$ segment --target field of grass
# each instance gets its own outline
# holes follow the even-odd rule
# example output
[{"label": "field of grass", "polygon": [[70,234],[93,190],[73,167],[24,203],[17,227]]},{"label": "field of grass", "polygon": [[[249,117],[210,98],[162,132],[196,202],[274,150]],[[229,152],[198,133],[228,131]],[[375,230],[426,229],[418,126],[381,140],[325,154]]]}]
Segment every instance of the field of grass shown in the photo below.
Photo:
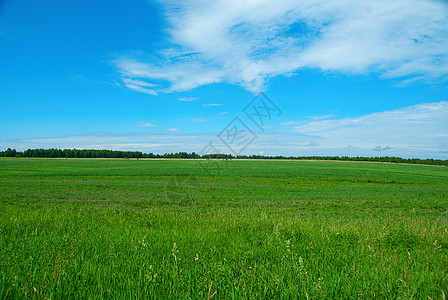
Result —
[{"label": "field of grass", "polygon": [[198,161],[170,160],[42,159],[2,158],[0,162],[0,298],[118,298],[201,299],[270,299],[291,298],[310,299],[361,298],[441,299],[448,290],[448,168],[435,166],[331,161],[202,161],[202,165],[218,163],[222,169],[203,168]]}]

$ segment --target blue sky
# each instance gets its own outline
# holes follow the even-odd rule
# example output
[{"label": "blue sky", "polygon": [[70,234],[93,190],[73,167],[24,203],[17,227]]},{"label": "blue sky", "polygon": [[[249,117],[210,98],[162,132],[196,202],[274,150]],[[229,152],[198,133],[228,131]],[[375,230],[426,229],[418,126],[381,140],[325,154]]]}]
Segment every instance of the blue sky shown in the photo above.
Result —
[{"label": "blue sky", "polygon": [[[197,1],[35,1],[7,0],[0,3],[0,149],[12,148],[23,149],[41,147],[115,149],[160,153],[181,151],[200,152],[211,142],[220,152],[232,153],[218,134],[238,116],[257,138],[237,152],[246,154],[287,155],[324,155],[428,157],[448,159],[448,3],[444,1],[399,0],[395,1],[297,1],[237,0]],[[244,114],[243,109],[261,91],[282,111],[259,128]]]}]

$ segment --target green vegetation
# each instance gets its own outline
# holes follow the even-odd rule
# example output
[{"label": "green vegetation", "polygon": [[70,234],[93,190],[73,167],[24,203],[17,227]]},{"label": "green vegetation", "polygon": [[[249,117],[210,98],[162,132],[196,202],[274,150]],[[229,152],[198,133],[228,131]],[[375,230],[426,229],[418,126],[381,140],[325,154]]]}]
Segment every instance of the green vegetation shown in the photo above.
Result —
[{"label": "green vegetation", "polygon": [[241,298],[262,299],[299,298],[303,299],[370,298],[441,299],[448,290],[448,167],[436,166],[331,161],[159,160],[122,160],[2,158],[0,162],[0,298],[111,298],[208,299]]},{"label": "green vegetation", "polygon": [[378,162],[401,163],[415,164],[442,165],[448,166],[448,160],[432,159],[407,158],[385,156],[381,157],[375,157],[321,156],[275,156],[253,155],[239,155],[235,156],[230,154],[207,154],[201,155],[194,152],[190,153],[184,152],[159,154],[149,153],[144,153],[137,151],[98,150],[92,149],[63,149],[65,150],[50,148],[52,149],[28,149],[22,152],[9,148],[4,151],[0,151],[0,157],[15,157],[50,158],[138,158],[166,158],[189,159],[253,159],[282,160],[327,160],[350,161],[363,161]]}]

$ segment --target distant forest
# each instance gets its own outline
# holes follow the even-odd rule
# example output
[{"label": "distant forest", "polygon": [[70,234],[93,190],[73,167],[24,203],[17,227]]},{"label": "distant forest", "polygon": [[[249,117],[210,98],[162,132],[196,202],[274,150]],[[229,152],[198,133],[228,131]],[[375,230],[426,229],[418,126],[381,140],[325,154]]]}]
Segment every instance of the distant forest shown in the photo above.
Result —
[{"label": "distant forest", "polygon": [[200,155],[194,152],[190,153],[184,152],[159,154],[149,153],[144,153],[137,151],[96,150],[90,149],[29,149],[22,152],[9,148],[5,151],[0,151],[0,157],[22,157],[45,158],[122,158],[126,159],[133,158],[166,158],[189,159],[269,159],[274,160],[278,159],[297,160],[328,160],[351,161],[365,161],[378,162],[401,163],[417,164],[438,165],[443,165],[448,166],[448,160],[411,158],[407,159],[405,158],[384,156],[382,157],[363,157],[333,156],[275,156],[253,155],[244,155],[218,154],[212,154]]}]

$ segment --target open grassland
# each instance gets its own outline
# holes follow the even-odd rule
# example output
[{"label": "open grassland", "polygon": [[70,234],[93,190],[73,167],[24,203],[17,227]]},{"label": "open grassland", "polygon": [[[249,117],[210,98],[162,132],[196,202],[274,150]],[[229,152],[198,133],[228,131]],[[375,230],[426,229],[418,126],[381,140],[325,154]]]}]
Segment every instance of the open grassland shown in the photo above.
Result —
[{"label": "open grassland", "polygon": [[[148,298],[171,299],[276,298],[331,299],[340,298],[441,299],[448,290],[448,167],[375,163],[318,161],[202,161],[206,172],[197,161],[158,160],[30,159],[4,158],[0,160],[0,298]],[[211,167],[215,162],[221,167],[219,173]]]}]

